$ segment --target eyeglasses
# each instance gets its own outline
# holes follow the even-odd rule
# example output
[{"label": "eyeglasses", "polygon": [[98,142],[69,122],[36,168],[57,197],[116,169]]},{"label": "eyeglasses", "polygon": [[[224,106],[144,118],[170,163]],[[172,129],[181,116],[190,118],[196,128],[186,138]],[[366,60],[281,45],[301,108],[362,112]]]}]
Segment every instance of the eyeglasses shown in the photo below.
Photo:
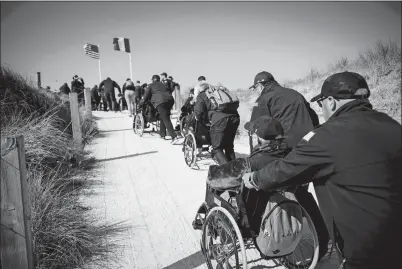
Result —
[{"label": "eyeglasses", "polygon": [[322,101],[328,98],[329,97],[324,97],[324,98],[317,100],[317,104],[318,104],[321,109],[322,107]]},{"label": "eyeglasses", "polygon": [[[322,102],[326,99],[330,97],[328,96],[325,97],[320,99],[316,101],[320,108],[322,108]],[[341,99],[333,97],[331,97],[338,101]]]}]

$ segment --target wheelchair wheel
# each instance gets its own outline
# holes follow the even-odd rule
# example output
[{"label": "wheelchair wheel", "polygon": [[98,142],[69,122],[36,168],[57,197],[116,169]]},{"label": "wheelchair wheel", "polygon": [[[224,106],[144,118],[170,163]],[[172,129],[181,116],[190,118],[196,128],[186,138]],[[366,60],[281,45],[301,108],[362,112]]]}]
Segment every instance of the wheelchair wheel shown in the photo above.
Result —
[{"label": "wheelchair wheel", "polygon": [[221,207],[214,207],[209,212],[203,225],[201,243],[201,249],[205,257],[207,265],[209,269],[222,269],[227,268],[248,269],[245,248],[242,235],[236,222],[230,213],[225,209]]},{"label": "wheelchair wheel", "polygon": [[137,135],[142,136],[144,131],[144,119],[142,114],[140,113],[136,115],[135,115],[134,119],[133,124],[134,133],[139,134]]},{"label": "wheelchair wheel", "polygon": [[189,132],[185,137],[185,139],[183,145],[183,149],[185,161],[188,166],[191,167],[196,163],[197,153],[197,147],[195,137],[193,133],[191,132]]},{"label": "wheelchair wheel", "polygon": [[312,220],[306,210],[302,207],[303,213],[303,225],[302,236],[299,243],[293,253],[287,256],[280,259],[279,260],[280,263],[288,268],[293,269],[311,269],[315,268],[319,258],[319,245],[318,236],[314,225]]},{"label": "wheelchair wheel", "polygon": [[186,135],[186,132],[185,127],[186,129],[185,122],[186,117],[183,117],[180,121],[180,132],[183,137],[187,136]]}]

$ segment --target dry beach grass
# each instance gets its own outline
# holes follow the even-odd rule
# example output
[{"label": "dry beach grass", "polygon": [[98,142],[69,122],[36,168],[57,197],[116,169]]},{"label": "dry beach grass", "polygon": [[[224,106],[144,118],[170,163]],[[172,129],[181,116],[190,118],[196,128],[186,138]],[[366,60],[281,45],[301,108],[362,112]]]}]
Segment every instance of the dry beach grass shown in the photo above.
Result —
[{"label": "dry beach grass", "polygon": [[[93,160],[89,159],[79,164],[75,162],[71,129],[69,103],[64,99],[55,94],[42,89],[38,89],[24,78],[11,70],[2,68],[0,76],[1,132],[2,139],[8,136],[24,135],[29,187],[32,209],[32,228],[36,268],[80,268],[90,260],[102,267],[107,254],[113,250],[112,238],[123,232],[127,228],[122,224],[100,224],[90,209],[83,206],[79,198],[96,183],[92,170],[95,164]],[[84,144],[88,144],[98,131],[94,122],[85,119],[83,124]]]}]

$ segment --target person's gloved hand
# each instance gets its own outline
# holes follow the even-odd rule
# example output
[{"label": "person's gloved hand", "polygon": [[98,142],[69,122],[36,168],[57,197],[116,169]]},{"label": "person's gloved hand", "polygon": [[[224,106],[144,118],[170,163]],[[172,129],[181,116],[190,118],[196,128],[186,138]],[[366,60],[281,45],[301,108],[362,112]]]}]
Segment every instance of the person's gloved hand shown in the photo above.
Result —
[{"label": "person's gloved hand", "polygon": [[258,190],[258,188],[255,184],[252,179],[253,179],[253,176],[254,172],[249,172],[251,173],[245,173],[242,178],[242,179],[244,183],[246,188],[247,187],[249,189],[254,189]]},{"label": "person's gloved hand", "polygon": [[118,97],[121,97],[123,95],[120,93],[119,92]]}]

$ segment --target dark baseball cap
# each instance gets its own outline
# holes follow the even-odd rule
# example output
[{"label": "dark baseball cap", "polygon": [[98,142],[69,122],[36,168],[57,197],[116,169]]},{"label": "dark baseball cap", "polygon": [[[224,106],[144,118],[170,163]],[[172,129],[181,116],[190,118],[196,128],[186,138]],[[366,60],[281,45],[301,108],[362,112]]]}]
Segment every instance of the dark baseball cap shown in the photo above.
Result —
[{"label": "dark baseball cap", "polygon": [[254,84],[248,88],[251,89],[256,87],[254,86],[258,83],[262,82],[273,81],[274,79],[274,78],[272,74],[266,71],[262,71],[256,75],[254,79]]},{"label": "dark baseball cap", "polygon": [[164,76],[165,76],[166,78],[167,74],[168,73],[164,72],[159,75]]},{"label": "dark baseball cap", "polygon": [[247,122],[244,126],[244,128],[252,133],[256,133],[258,137],[259,137],[265,140],[271,140],[275,139],[278,135],[282,135],[283,137],[284,133],[283,128],[279,121],[276,120],[271,117],[267,116],[261,116],[253,121]]},{"label": "dark baseball cap", "polygon": [[198,79],[198,81],[204,81],[207,79],[203,76],[199,76]]},{"label": "dark baseball cap", "polygon": [[337,73],[332,75],[325,80],[322,86],[320,94],[311,99],[311,103],[330,96],[340,99],[349,99],[368,98],[370,95],[370,91],[367,83],[365,79],[360,75],[356,73],[352,72],[344,71],[346,72]]}]

